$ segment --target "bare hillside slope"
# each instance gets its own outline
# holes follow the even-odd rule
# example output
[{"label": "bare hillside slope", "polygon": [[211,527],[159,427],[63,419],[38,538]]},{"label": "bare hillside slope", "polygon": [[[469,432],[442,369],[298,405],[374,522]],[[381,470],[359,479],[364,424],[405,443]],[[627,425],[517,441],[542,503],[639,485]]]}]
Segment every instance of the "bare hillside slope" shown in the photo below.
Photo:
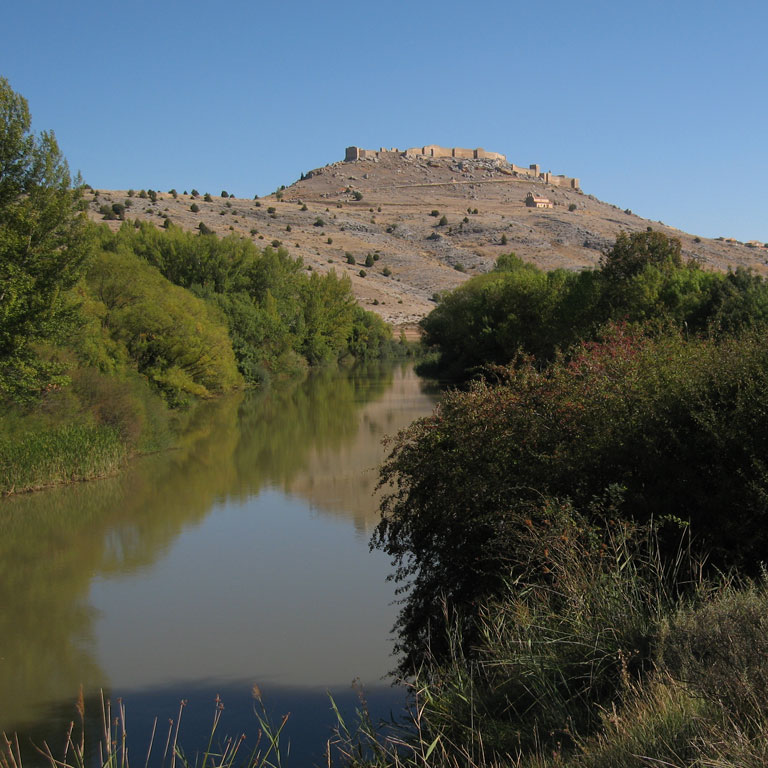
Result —
[{"label": "bare hillside slope", "polygon": [[[161,227],[166,218],[188,230],[203,224],[220,235],[235,234],[252,238],[260,245],[280,243],[312,269],[349,275],[359,302],[395,325],[412,325],[431,310],[435,294],[458,286],[471,275],[490,270],[499,254],[511,252],[544,268],[578,269],[595,265],[620,231],[634,232],[651,227],[681,239],[684,255],[708,268],[722,270],[744,266],[762,274],[768,272],[768,247],[725,240],[700,238],[632,214],[574,189],[549,185],[543,179],[513,171],[511,166],[499,160],[413,157],[388,152],[380,157],[336,163],[310,171],[305,177],[277,193],[257,200],[215,197],[206,203],[202,195],[158,193],[156,201],[123,191],[98,191],[88,198],[91,218],[101,220],[100,207],[130,202],[125,217],[151,220]],[[528,208],[524,201],[529,192],[552,202],[552,208]]]}]

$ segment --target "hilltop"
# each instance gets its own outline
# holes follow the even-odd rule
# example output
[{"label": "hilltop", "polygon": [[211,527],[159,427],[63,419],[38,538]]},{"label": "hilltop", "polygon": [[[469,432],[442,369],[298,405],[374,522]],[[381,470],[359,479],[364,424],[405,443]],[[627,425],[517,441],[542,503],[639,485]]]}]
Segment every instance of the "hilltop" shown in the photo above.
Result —
[{"label": "hilltop", "polygon": [[[545,269],[563,268],[571,270],[594,266],[620,231],[633,232],[652,228],[681,239],[683,255],[710,269],[723,270],[740,266],[768,274],[768,247],[731,240],[702,238],[640,217],[582,192],[578,180],[541,172],[538,166],[523,168],[507,162],[505,156],[481,150],[446,150],[433,146],[404,151],[372,151],[349,147],[346,160],[309,171],[293,184],[257,200],[202,194],[157,192],[154,199],[131,192],[99,190],[87,196],[90,217],[100,222],[103,206],[126,205],[125,218],[151,220],[162,226],[166,218],[187,230],[203,225],[221,236],[233,233],[252,238],[258,245],[283,244],[292,255],[302,257],[308,269],[348,274],[359,302],[395,325],[414,324],[432,309],[434,295],[457,286],[470,276],[490,270],[498,256],[511,251]],[[525,205],[528,194],[547,200],[551,207],[535,208]]]}]

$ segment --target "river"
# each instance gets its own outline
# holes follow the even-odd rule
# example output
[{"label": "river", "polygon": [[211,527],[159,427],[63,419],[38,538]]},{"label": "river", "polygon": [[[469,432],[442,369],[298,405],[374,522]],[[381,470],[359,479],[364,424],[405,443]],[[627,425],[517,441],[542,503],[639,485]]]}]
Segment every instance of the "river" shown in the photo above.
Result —
[{"label": "river", "polygon": [[396,614],[390,562],[381,552],[369,552],[368,539],[378,519],[377,467],[384,455],[381,439],[433,410],[435,398],[408,366],[319,372],[301,384],[231,397],[198,407],[175,450],[136,460],[117,477],[2,500],[0,504],[0,732],[18,731],[23,745],[46,741],[59,753],[81,684],[85,693],[87,734],[93,740],[100,729],[99,693],[125,704],[134,765],[142,765],[154,717],[163,736],[185,698],[180,741],[189,752],[199,748],[210,729],[216,694],[225,704],[219,735],[246,733],[252,746],[258,729],[252,692],[257,684],[270,717],[277,722],[290,711],[282,743],[288,766],[319,764],[333,718],[328,691],[349,711],[356,701],[350,683],[359,678],[375,716],[400,710],[404,694],[385,676],[393,666],[391,630]]}]

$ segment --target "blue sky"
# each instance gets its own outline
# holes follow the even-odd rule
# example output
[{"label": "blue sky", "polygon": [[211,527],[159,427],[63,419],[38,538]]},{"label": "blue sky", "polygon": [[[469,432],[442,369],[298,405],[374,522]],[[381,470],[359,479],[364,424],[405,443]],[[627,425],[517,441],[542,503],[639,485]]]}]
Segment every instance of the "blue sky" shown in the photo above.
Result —
[{"label": "blue sky", "polygon": [[684,0],[634,2],[586,0],[439,2],[353,2],[169,1],[20,0],[4,4],[0,26],[0,74],[28,99],[36,130],[53,129],[71,166],[95,187],[220,190],[250,197],[292,182],[304,171],[341,159],[346,145],[408,147],[427,143],[484,148],[505,153],[516,164],[541,163],[542,169],[579,177],[584,191],[636,213],[702,236],[768,240],[768,43],[768,3],[762,0],[732,3]]}]

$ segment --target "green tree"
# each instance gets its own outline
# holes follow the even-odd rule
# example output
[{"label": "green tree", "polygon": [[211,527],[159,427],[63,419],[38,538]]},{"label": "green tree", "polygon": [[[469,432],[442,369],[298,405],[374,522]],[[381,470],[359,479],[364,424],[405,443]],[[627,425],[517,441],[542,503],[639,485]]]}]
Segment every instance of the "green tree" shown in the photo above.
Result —
[{"label": "green tree", "polygon": [[13,91],[6,78],[0,78],[0,398],[25,401],[62,382],[63,367],[40,357],[38,344],[60,338],[70,326],[77,313],[69,292],[83,274],[91,250],[86,215],[79,210],[80,192],[73,188],[67,164],[52,132],[31,133],[31,117],[26,99]]},{"label": "green tree", "polygon": [[620,232],[611,250],[605,253],[601,261],[601,273],[606,280],[613,282],[625,280],[639,274],[649,265],[669,269],[682,267],[681,246],[679,239],[667,237],[664,233],[651,230],[629,234]]}]

